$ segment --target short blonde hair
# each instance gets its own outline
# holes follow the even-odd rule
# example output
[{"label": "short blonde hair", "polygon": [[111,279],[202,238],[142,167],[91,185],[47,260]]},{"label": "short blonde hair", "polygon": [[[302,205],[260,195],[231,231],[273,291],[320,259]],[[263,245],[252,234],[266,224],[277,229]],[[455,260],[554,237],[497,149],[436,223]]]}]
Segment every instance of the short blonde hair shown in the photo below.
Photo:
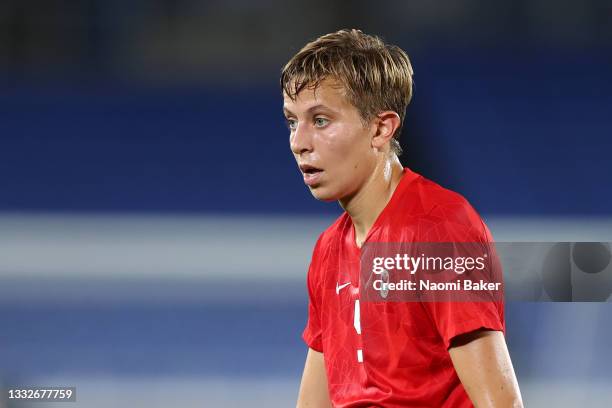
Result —
[{"label": "short blonde hair", "polygon": [[365,124],[379,113],[386,110],[392,110],[400,116],[400,125],[393,137],[391,147],[396,154],[401,155],[399,137],[404,122],[406,108],[412,99],[413,87],[413,70],[408,56],[403,50],[394,45],[386,44],[380,37],[368,35],[357,29],[344,29],[334,33],[326,34],[307,44],[283,67],[280,82],[282,90],[293,101],[304,88],[316,88],[324,78],[338,80],[343,86],[352,105],[358,109]]}]

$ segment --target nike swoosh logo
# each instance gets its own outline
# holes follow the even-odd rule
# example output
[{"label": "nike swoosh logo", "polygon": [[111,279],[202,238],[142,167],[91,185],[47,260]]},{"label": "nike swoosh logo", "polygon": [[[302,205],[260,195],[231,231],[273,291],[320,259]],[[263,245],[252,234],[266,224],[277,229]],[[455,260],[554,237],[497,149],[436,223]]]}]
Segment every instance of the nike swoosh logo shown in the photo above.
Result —
[{"label": "nike swoosh logo", "polygon": [[337,282],[336,285],[336,293],[339,294],[340,290],[347,286],[351,284],[351,282],[347,282],[347,283],[340,285],[339,286]]}]

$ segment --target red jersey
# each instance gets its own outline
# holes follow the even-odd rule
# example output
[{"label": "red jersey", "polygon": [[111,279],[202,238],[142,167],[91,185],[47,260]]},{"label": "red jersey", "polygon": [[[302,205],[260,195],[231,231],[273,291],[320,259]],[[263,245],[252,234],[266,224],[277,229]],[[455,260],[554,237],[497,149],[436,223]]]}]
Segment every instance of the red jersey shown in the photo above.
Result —
[{"label": "red jersey", "polygon": [[[473,407],[455,371],[448,351],[451,341],[455,336],[483,328],[505,332],[503,302],[359,302],[360,264],[361,249],[356,245],[353,224],[348,214],[344,213],[320,237],[315,247],[307,278],[309,297],[309,315],[303,338],[309,347],[324,354],[330,398],[334,407]],[[491,234],[477,213],[463,197],[405,168],[400,181],[389,202],[377,219],[366,237],[366,242],[492,242]]]}]

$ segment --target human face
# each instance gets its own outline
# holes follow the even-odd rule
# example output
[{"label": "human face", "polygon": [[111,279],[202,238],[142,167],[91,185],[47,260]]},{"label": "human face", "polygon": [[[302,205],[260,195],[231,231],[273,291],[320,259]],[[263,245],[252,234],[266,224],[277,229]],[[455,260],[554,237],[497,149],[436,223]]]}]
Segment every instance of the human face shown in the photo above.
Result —
[{"label": "human face", "polygon": [[327,201],[346,199],[356,193],[372,173],[376,164],[376,150],[372,147],[373,126],[365,126],[358,110],[347,100],[343,87],[333,80],[324,79],[316,89],[305,88],[298,94],[295,101],[284,94],[284,111],[290,132],[290,146],[306,185],[317,199]]}]

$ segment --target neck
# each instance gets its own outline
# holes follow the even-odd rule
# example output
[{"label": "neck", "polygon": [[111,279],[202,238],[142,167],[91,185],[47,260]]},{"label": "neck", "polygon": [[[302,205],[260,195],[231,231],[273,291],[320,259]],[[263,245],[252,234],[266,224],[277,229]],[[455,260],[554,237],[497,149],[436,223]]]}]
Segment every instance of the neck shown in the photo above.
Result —
[{"label": "neck", "polygon": [[371,175],[357,192],[349,197],[340,200],[340,204],[349,215],[353,223],[355,231],[355,238],[357,246],[361,247],[369,231],[378,217],[390,200],[402,176],[403,168],[397,156],[393,155],[379,161]]}]

